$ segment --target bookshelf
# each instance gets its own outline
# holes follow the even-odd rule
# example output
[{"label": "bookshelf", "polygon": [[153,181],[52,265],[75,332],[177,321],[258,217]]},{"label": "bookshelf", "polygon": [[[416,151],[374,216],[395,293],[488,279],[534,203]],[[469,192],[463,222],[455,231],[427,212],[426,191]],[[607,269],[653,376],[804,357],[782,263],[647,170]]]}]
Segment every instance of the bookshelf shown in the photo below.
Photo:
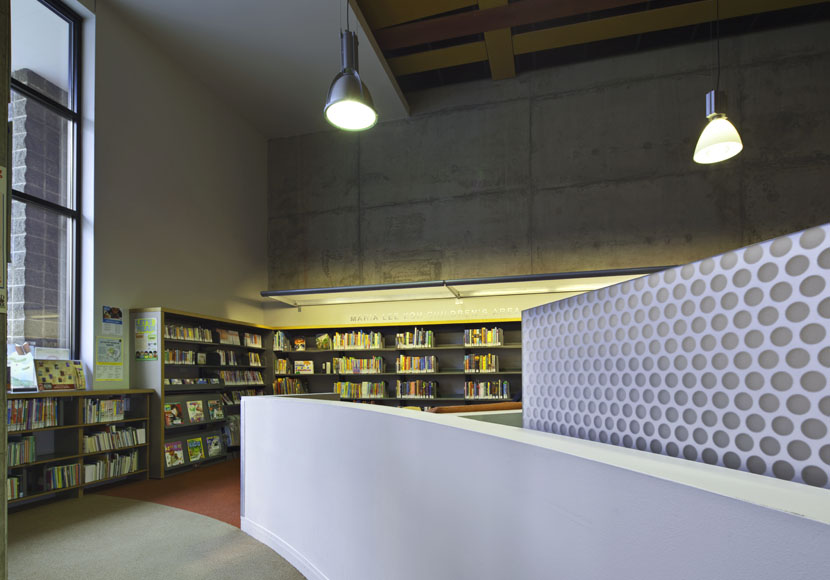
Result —
[{"label": "bookshelf", "polygon": [[495,323],[464,323],[435,325],[307,329],[276,329],[273,338],[275,392],[282,395],[303,392],[338,392],[343,400],[407,406],[431,406],[445,404],[509,401],[521,392],[521,321]]},{"label": "bookshelf", "polygon": [[150,389],[129,389],[129,390],[65,391],[7,394],[7,495],[9,508],[38,500],[60,497],[80,497],[86,489],[127,479],[146,479],[148,474]]},{"label": "bookshelf", "polygon": [[157,307],[130,310],[132,345],[131,383],[151,389],[150,412],[151,445],[149,462],[150,476],[160,478],[209,462],[224,460],[239,447],[240,397],[272,394],[273,357],[272,353],[273,331],[266,327],[242,322]]}]

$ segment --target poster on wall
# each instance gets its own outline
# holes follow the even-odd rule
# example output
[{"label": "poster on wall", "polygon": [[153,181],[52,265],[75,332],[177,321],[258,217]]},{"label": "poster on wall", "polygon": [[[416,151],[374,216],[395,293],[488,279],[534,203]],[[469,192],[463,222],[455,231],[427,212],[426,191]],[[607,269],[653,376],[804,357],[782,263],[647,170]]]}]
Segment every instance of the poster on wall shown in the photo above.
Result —
[{"label": "poster on wall", "polygon": [[95,380],[100,381],[120,381],[124,379],[123,366],[122,338],[97,337],[96,354]]},{"label": "poster on wall", "polygon": [[103,306],[102,329],[102,334],[106,336],[122,336],[123,330],[123,314],[121,309],[117,307],[107,306]]},{"label": "poster on wall", "polygon": [[141,361],[154,361],[158,360],[158,340],[157,321],[153,318],[136,318],[135,323],[135,359]]}]

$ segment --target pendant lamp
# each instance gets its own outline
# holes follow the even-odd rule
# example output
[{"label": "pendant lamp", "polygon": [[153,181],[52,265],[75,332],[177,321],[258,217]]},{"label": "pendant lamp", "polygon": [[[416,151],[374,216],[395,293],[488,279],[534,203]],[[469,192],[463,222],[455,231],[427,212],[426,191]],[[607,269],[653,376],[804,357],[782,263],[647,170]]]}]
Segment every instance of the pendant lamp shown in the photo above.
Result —
[{"label": "pendant lamp", "polygon": [[701,134],[696,146],[693,159],[698,164],[712,164],[727,160],[737,155],[743,148],[741,138],[733,124],[728,120],[725,114],[717,112],[716,103],[716,97],[723,102],[723,93],[719,93],[720,63],[719,34],[719,2],[716,0],[715,31],[717,51],[717,75],[716,88],[706,94],[706,114],[708,122]]},{"label": "pendant lamp", "polygon": [[693,160],[700,164],[709,164],[721,162],[737,155],[743,148],[741,138],[733,124],[728,120],[725,114],[717,113],[715,107],[716,90],[708,92],[706,98],[707,106],[706,110],[708,122],[701,134],[694,153]]},{"label": "pendant lamp", "polygon": [[356,33],[348,29],[348,5],[347,8],[347,26],[345,31],[341,30],[341,70],[334,79],[329,90],[324,110],[324,114],[328,122],[340,129],[351,131],[359,131],[368,129],[375,125],[378,119],[369,90],[361,81],[358,70],[358,41]]}]

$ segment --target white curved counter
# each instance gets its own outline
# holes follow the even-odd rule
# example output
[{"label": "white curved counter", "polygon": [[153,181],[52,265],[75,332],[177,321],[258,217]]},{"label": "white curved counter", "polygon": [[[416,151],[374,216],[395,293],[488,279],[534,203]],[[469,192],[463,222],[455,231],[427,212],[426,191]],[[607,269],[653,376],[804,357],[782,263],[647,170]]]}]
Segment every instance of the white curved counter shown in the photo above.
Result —
[{"label": "white curved counter", "polygon": [[274,397],[249,397],[242,402],[242,529],[274,549],[310,579],[349,580],[519,579],[604,580],[722,579],[737,580],[819,578],[830,577],[830,491],[654,454],[469,419],[368,405]]}]

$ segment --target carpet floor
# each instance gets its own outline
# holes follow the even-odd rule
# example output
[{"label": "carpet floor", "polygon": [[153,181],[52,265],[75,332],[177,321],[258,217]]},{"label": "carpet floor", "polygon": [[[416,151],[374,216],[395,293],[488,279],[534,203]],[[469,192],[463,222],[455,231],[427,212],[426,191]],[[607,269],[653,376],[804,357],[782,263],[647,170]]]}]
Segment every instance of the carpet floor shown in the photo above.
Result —
[{"label": "carpet floor", "polygon": [[105,495],[151,502],[185,510],[200,514],[240,527],[240,462],[238,458],[198,468],[160,480],[151,479],[117,486],[98,492]]},{"label": "carpet floor", "polygon": [[97,492],[78,499],[68,499],[14,512],[8,515],[8,578],[15,580],[153,580],[170,578],[178,580],[303,580],[303,576],[287,562],[272,550],[231,525],[203,515],[150,502],[109,496]]}]

